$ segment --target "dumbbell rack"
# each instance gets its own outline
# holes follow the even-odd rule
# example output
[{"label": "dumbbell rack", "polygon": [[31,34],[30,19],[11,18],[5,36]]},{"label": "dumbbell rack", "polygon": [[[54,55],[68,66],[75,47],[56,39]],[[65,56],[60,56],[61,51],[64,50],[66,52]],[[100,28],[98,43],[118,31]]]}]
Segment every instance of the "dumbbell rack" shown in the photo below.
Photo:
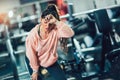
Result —
[{"label": "dumbbell rack", "polygon": [[[5,28],[5,36],[4,41],[7,48],[7,52],[3,54],[0,55],[1,58],[8,58],[4,60],[8,60],[9,59],[8,63],[9,61],[10,63],[9,64],[11,66],[8,66],[8,64],[7,64],[3,63],[6,65],[2,66],[6,68],[5,66],[7,66],[7,68],[10,68],[5,70],[6,71],[7,70],[7,74],[4,75],[3,73],[1,77],[0,75],[0,79],[4,80],[5,78],[5,80],[8,79],[20,80],[21,77],[27,75],[29,75],[27,71],[24,71],[20,69],[22,68],[19,69],[18,65],[17,61],[18,63],[16,56],[22,53],[25,53],[25,50],[21,50],[15,51],[13,48],[11,41],[12,39],[22,37],[27,35],[28,33],[21,34],[13,36],[10,36],[8,29],[8,26],[4,26]],[[9,72],[11,73],[8,73]]]}]

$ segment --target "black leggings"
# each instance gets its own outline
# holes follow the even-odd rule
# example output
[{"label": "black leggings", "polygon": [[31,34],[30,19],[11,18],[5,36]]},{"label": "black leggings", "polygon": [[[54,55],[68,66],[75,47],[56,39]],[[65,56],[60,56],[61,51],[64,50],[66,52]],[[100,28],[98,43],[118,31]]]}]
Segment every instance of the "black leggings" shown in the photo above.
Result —
[{"label": "black leggings", "polygon": [[[49,67],[48,67],[44,69],[48,69],[47,70],[50,74],[55,80],[67,80],[65,76],[64,72],[61,68],[59,64],[56,62],[54,64]],[[32,74],[32,70],[29,64],[29,61],[26,56],[25,59],[29,73],[30,73],[30,76]],[[38,80],[42,80],[42,76],[40,75],[38,78]]]}]

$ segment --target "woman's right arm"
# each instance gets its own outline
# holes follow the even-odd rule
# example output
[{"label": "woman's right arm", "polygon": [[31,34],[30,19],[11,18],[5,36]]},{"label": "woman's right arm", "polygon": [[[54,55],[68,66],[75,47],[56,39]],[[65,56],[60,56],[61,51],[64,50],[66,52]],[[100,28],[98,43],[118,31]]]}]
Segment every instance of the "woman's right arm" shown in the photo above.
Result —
[{"label": "woman's right arm", "polygon": [[35,46],[34,38],[30,37],[27,37],[26,40],[26,56],[28,59],[30,63],[30,67],[31,67],[33,71],[31,76],[32,80],[37,80],[38,76],[38,72],[39,66],[37,57],[36,53]]},{"label": "woman's right arm", "polygon": [[26,56],[28,59],[30,63],[30,65],[33,71],[38,71],[39,67],[37,56],[35,48],[35,45],[34,38],[33,38],[30,36],[26,38]]}]

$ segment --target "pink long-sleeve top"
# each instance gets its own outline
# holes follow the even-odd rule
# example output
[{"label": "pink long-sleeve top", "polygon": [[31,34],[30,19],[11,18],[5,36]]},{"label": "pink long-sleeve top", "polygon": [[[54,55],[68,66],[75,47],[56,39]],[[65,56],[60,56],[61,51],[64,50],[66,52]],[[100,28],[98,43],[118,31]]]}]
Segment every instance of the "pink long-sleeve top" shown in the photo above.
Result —
[{"label": "pink long-sleeve top", "polygon": [[38,31],[39,25],[36,25],[29,33],[26,39],[26,55],[30,62],[30,65],[33,70],[38,70],[39,68],[39,66],[48,67],[55,63],[56,62],[58,57],[57,50],[58,40],[62,37],[69,38],[73,36],[74,34],[73,30],[67,25],[63,22],[61,20],[57,27],[57,29],[51,31],[46,39],[42,40],[38,34]]}]

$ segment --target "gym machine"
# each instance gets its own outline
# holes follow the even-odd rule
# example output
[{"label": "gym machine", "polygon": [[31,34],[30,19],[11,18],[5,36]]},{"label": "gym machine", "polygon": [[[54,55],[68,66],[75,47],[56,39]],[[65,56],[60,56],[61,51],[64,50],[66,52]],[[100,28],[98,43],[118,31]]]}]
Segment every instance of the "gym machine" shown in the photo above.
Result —
[{"label": "gym machine", "polygon": [[[73,14],[72,11],[70,11],[70,16],[69,14],[70,19],[68,20],[70,20],[70,24],[74,24],[71,22],[74,21],[74,16],[80,15],[83,14],[87,14],[92,13],[94,15],[94,19],[99,32],[101,37],[101,43],[102,41],[101,47],[98,48],[101,49],[101,56],[100,63],[98,63],[99,67],[100,68],[98,73],[97,73],[98,75],[100,71],[101,74],[101,72],[103,73],[109,71],[109,70],[111,67],[110,61],[114,59],[115,57],[119,55],[119,45],[116,41],[115,37],[113,36],[115,35],[113,29],[113,27],[111,21],[108,16],[106,9],[107,8],[104,8],[100,9],[94,9],[89,11]],[[81,63],[79,64],[83,63],[84,64],[87,59],[85,61],[85,58],[83,54],[82,56],[83,51],[82,53],[82,49],[80,49],[80,46],[78,41],[74,38],[70,39],[72,40],[73,52],[74,52],[78,51],[76,52],[81,55],[78,56],[78,54],[76,58],[75,56],[75,60],[78,61],[74,63],[70,62],[64,62],[63,60],[64,64],[76,64]],[[94,60],[92,56],[89,60],[88,58],[88,63],[89,61],[90,59],[91,61]],[[86,49],[85,53],[86,52],[88,51],[89,53],[89,49]],[[115,7],[117,6],[113,6],[111,7],[107,7],[110,8]],[[71,10],[72,10],[73,9],[68,9]],[[93,52],[95,50],[94,48]],[[84,67],[85,69],[85,66]]]},{"label": "gym machine", "polygon": [[[101,50],[101,47],[95,47],[89,48],[82,50],[84,49],[81,49],[79,42],[75,37],[72,37],[70,43],[71,41],[72,46],[71,44],[72,48],[70,49],[73,51],[71,51],[74,57],[74,59],[72,60],[61,60],[60,64],[61,63],[63,67],[63,70],[67,73],[65,74],[69,73],[66,68],[67,67],[69,71],[69,67],[72,73],[76,72],[80,76],[79,79],[82,78],[88,77],[94,75],[98,74],[97,73],[97,70],[95,69],[94,58],[93,56],[89,55],[89,53],[92,54],[90,53],[94,54],[94,52]],[[73,15],[72,16],[73,12],[71,10],[73,9],[69,9],[70,8],[72,8],[72,3],[71,5],[70,3],[68,8],[70,14],[69,17],[69,23],[70,23],[72,28],[74,29],[72,30],[77,30],[77,27],[79,27],[85,23],[84,21],[80,21],[80,19],[77,25],[73,26],[75,22],[73,21],[76,21]],[[69,51],[68,54],[69,56]]]},{"label": "gym machine", "polygon": [[11,61],[11,65],[13,72],[13,76],[15,80],[19,80],[17,67],[16,63],[17,65],[15,55],[13,50],[10,38],[8,30],[8,28],[9,27],[5,26],[6,30],[5,28],[6,32],[6,42],[7,50],[8,50]]},{"label": "gym machine", "polygon": [[117,56],[119,51],[119,47],[118,43],[117,43],[115,38],[114,35],[112,24],[108,16],[106,9],[102,9],[100,10],[94,11],[95,19],[99,30],[102,34],[102,50],[101,59],[102,57],[101,62],[101,66],[100,64],[101,71],[103,71],[104,73],[105,69],[105,60],[108,59],[111,61],[113,58],[111,57]]}]

